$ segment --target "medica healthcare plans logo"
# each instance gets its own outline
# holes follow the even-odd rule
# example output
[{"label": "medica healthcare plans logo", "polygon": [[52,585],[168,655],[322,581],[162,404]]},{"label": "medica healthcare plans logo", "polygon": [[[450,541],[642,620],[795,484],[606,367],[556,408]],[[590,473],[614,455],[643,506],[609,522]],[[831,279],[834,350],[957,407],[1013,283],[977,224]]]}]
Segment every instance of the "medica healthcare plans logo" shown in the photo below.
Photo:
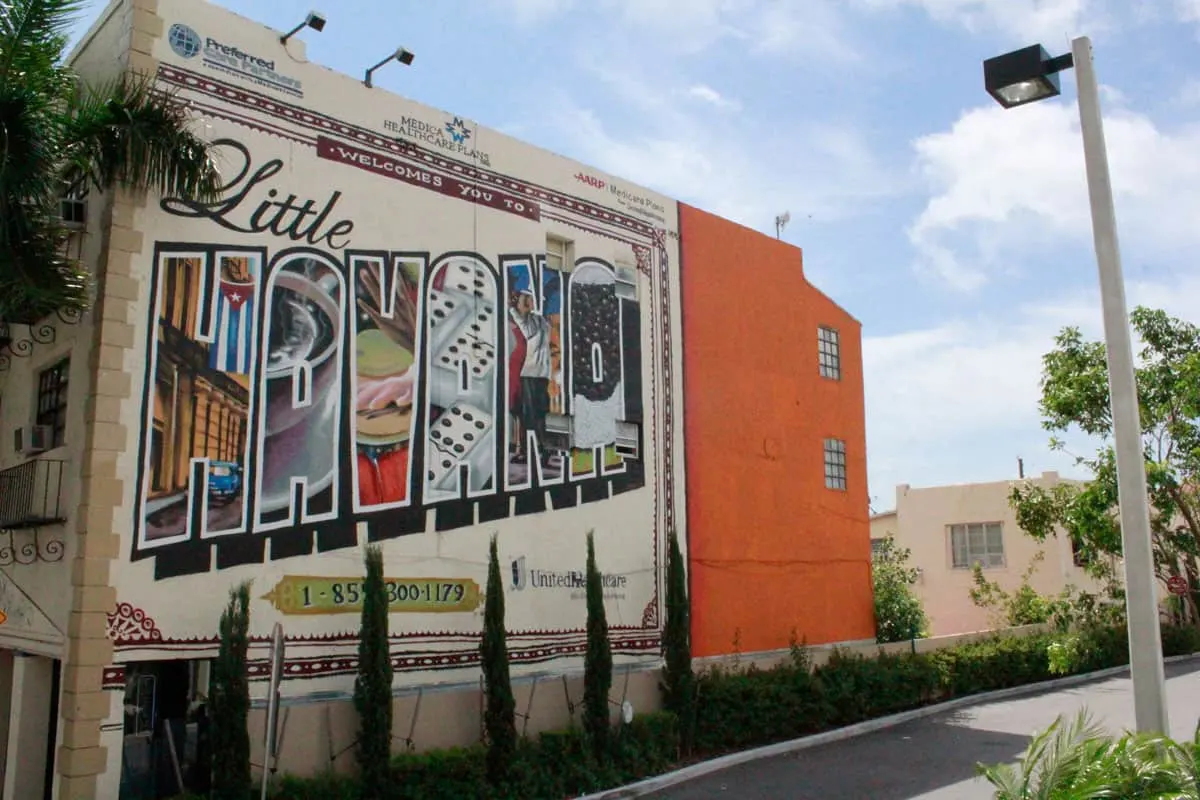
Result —
[{"label": "medica healthcare plans logo", "polygon": [[277,71],[275,61],[245,51],[235,46],[226,44],[212,37],[203,37],[194,29],[184,23],[175,23],[168,29],[167,40],[173,52],[181,58],[190,59],[200,56],[205,66],[299,98],[303,96],[302,85],[300,81]]}]

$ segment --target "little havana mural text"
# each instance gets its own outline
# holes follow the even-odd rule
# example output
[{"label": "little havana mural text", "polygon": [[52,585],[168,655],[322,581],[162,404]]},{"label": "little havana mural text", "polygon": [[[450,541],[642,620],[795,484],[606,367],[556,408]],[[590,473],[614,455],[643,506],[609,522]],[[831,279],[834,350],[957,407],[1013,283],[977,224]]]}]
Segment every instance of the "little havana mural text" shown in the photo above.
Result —
[{"label": "little havana mural text", "polygon": [[[569,272],[550,269],[542,253],[485,255],[461,250],[437,254],[416,250],[330,252],[308,247],[271,250],[198,243],[161,243],[156,247],[142,455],[143,467],[134,557],[155,556],[158,579],[212,569],[225,566],[357,546],[357,523],[365,522],[372,541],[425,531],[430,508],[438,531],[598,501],[643,487],[641,322],[635,274],[596,258],[579,257]],[[236,215],[237,195],[216,206],[178,206],[172,213],[203,216],[223,227],[259,229],[283,206],[299,215],[280,229],[287,238],[326,242],[353,229],[333,215],[337,193],[324,202],[290,197],[260,205],[243,223]]]}]

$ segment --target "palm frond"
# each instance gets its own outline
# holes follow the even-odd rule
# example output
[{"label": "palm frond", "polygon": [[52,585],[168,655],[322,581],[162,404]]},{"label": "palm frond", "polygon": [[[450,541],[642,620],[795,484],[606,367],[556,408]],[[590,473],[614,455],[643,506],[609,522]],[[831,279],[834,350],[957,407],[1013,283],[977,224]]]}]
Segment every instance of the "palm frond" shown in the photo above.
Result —
[{"label": "palm frond", "polygon": [[0,5],[0,87],[11,82],[39,80],[47,76],[48,68],[61,67],[70,29],[85,4],[84,0],[8,0]]},{"label": "palm frond", "polygon": [[207,142],[194,133],[187,107],[173,94],[155,85],[151,78],[144,76],[125,76],[115,81],[85,92],[76,98],[67,117],[64,136],[65,180],[84,179],[104,189],[120,185],[135,189],[156,191],[165,195],[208,202],[217,199],[221,189],[221,179]]}]

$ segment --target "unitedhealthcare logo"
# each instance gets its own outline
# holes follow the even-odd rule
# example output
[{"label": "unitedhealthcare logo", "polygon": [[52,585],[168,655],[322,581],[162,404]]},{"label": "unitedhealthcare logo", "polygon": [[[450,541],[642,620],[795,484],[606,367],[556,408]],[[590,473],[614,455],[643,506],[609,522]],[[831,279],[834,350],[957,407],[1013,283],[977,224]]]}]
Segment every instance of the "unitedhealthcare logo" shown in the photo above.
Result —
[{"label": "unitedhealthcare logo", "polygon": [[[573,595],[586,589],[586,574],[583,570],[560,571],[529,569],[525,555],[511,561],[511,585],[513,590],[522,591],[527,588],[538,589],[568,589],[573,591]],[[627,576],[619,574],[605,574],[601,573],[601,583],[606,593],[616,590],[624,589],[627,585]]]},{"label": "unitedhealthcare logo", "polygon": [[301,81],[277,72],[275,61],[246,52],[235,46],[225,44],[211,37],[203,37],[194,29],[184,23],[175,23],[168,29],[167,40],[172,50],[181,58],[190,59],[200,55],[205,66],[240,78],[252,80],[257,84],[303,98]]}]

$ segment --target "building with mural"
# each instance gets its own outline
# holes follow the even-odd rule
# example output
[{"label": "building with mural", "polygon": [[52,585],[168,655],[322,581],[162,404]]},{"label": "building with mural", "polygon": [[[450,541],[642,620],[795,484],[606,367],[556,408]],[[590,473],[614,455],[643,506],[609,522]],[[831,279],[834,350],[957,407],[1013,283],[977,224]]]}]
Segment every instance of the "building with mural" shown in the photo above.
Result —
[{"label": "building with mural", "polygon": [[[479,636],[489,540],[496,535],[506,578],[509,645],[524,732],[564,726],[582,694],[578,679],[585,639],[585,534],[595,532],[620,696],[642,709],[657,703],[666,537],[674,529],[691,550],[697,652],[730,653],[736,628],[744,649],[783,647],[793,627],[813,643],[872,638],[859,326],[804,281],[797,250],[614,177],[307,62],[302,41],[197,0],[115,0],[83,39],[73,63],[93,81],[129,68],[151,74],[188,104],[220,155],[226,191],[214,204],[123,193],[87,199],[74,239],[97,279],[90,312],[11,328],[0,350],[0,748],[4,797],[149,797],[170,748],[191,769],[221,611],[233,586],[251,583],[252,738],[260,766],[274,629],[282,629],[278,769],[305,773],[352,764],[356,721],[351,703],[365,544],[383,547],[390,605],[398,739],[420,749],[478,739]],[[760,292],[729,272],[740,265],[758,272]],[[806,567],[763,574],[788,558]]]}]

